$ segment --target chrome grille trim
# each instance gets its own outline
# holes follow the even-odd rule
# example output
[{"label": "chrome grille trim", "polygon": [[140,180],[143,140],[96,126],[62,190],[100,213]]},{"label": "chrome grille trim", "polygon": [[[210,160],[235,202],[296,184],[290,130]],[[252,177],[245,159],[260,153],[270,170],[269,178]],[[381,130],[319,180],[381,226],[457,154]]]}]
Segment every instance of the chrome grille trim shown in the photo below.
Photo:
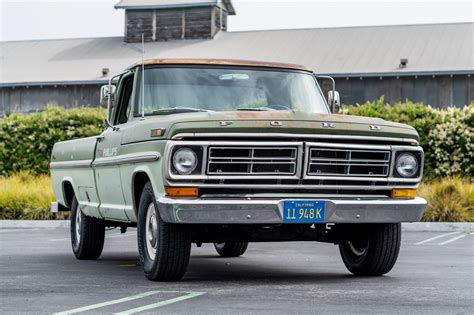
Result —
[{"label": "chrome grille trim", "polygon": [[[294,147],[252,146],[209,146],[208,157],[206,174],[211,175],[269,175],[273,176],[290,175],[296,175],[297,166],[298,148]],[[273,158],[272,154],[277,154]]]},{"label": "chrome grille trim", "polygon": [[317,177],[321,176],[325,176],[372,177],[386,177],[389,175],[391,154],[390,150],[374,150],[354,148],[350,149],[338,149],[319,146],[310,146],[309,149],[308,175]]},{"label": "chrome grille trim", "polygon": [[[372,182],[388,181],[393,180],[390,176],[392,161],[392,145],[375,145],[353,144],[336,143],[314,142],[305,142],[305,152],[306,152],[302,179],[323,180],[323,179],[344,180],[366,180]],[[388,153],[388,157],[386,156],[374,158],[375,164],[382,163],[385,168],[383,174],[362,174],[356,172],[350,173],[347,169],[339,170],[339,172],[325,172],[317,173],[310,168],[314,165],[324,165],[321,163],[332,163],[329,165],[354,166],[358,164],[368,165],[365,157],[363,162],[358,159],[349,158],[348,154],[340,156],[328,156],[327,159],[322,159],[312,156],[312,152],[319,149],[331,152],[373,152],[379,152]],[[334,157],[338,157],[335,161]],[[381,162],[376,162],[380,160]]]},{"label": "chrome grille trim", "polygon": [[[261,141],[249,141],[245,142],[239,141],[168,141],[166,145],[165,154],[165,161],[164,165],[167,178],[173,180],[206,180],[246,179],[250,180],[255,179],[299,179],[302,172],[303,162],[303,142],[297,142]],[[232,147],[237,148],[241,147],[254,148],[292,149],[296,150],[294,160],[289,158],[288,162],[294,163],[294,170],[290,173],[254,173],[239,173],[235,174],[212,172],[208,174],[208,164],[210,148],[214,148],[225,147],[225,148]],[[203,146],[203,151],[202,168],[203,172],[201,174],[189,175],[179,175],[171,173],[170,169],[171,161],[171,155],[173,147],[178,146],[188,146]],[[252,164],[258,164],[259,159],[252,159]],[[267,163],[269,159],[265,159],[261,161]],[[216,160],[215,155],[212,159]],[[274,157],[270,160],[276,160]]]},{"label": "chrome grille trim", "polygon": [[230,188],[243,189],[247,188],[256,189],[267,189],[269,188],[282,190],[289,189],[295,189],[310,190],[314,189],[327,190],[367,190],[371,191],[386,190],[390,190],[394,188],[417,188],[420,184],[417,182],[407,182],[405,185],[393,184],[378,186],[367,184],[369,185],[343,185],[345,186],[337,185],[308,185],[304,184],[292,185],[281,184],[279,185],[257,184],[208,184],[204,183],[184,182],[168,182],[167,185],[172,186],[180,187],[187,186],[192,186],[202,188]]},{"label": "chrome grille trim", "polygon": [[344,135],[318,134],[303,134],[281,133],[238,133],[224,132],[222,133],[180,133],[176,134],[171,137],[172,140],[179,140],[185,138],[192,138],[196,139],[205,138],[216,138],[223,137],[236,138],[240,137],[260,139],[263,138],[272,138],[295,139],[301,140],[308,139],[317,139],[332,140],[340,142],[346,140],[363,140],[381,142],[400,142],[407,143],[407,145],[418,145],[419,143],[416,139],[410,138],[384,137],[376,136],[366,136]]},{"label": "chrome grille trim", "polygon": [[[395,188],[416,188],[421,180],[421,175],[416,178],[398,178],[392,176],[395,156],[397,151],[423,151],[421,147],[409,145],[372,145],[317,142],[285,141],[222,141],[178,140],[167,140],[162,166],[164,174],[166,174],[165,185],[178,187],[189,186],[207,188],[235,188],[278,189],[283,191],[287,189],[328,189],[349,190],[354,189],[377,190],[385,190]],[[206,174],[209,146],[233,146],[284,147],[297,147],[297,169],[295,175],[282,175],[278,176],[268,175],[210,175]],[[307,175],[309,160],[308,149],[313,146],[320,146],[337,149],[346,148],[374,150],[387,150],[391,152],[389,176],[384,177],[378,176],[311,176]],[[190,175],[178,175],[170,173],[171,154],[174,146],[194,145],[203,146],[202,174]],[[231,182],[233,180],[249,180],[243,184]],[[336,185],[327,181],[337,180],[342,182]],[[364,183],[354,185],[351,181],[360,181]],[[284,181],[289,179],[294,180],[292,184]],[[420,168],[423,174],[423,161]],[[271,179],[272,183],[264,182]]]}]

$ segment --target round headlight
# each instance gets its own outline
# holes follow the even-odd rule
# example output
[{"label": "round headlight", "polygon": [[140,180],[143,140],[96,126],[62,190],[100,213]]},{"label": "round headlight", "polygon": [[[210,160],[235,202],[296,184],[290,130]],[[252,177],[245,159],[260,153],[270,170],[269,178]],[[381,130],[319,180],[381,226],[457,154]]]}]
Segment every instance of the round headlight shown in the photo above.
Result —
[{"label": "round headlight", "polygon": [[172,161],[174,167],[178,173],[186,175],[192,173],[196,168],[198,160],[196,154],[192,149],[184,147],[179,149],[174,153]]},{"label": "round headlight", "polygon": [[404,177],[413,177],[417,172],[419,167],[417,158],[412,154],[410,153],[403,153],[398,156],[398,157],[396,161],[396,169],[399,174]]}]

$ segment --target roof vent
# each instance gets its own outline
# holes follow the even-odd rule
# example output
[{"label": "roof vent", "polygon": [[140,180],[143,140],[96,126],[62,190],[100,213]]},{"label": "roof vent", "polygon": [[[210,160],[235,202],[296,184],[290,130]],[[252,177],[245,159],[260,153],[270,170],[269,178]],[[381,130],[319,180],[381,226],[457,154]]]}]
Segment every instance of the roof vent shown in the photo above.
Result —
[{"label": "roof vent", "polygon": [[406,67],[408,63],[408,58],[401,58],[400,61],[399,68],[406,68]]}]

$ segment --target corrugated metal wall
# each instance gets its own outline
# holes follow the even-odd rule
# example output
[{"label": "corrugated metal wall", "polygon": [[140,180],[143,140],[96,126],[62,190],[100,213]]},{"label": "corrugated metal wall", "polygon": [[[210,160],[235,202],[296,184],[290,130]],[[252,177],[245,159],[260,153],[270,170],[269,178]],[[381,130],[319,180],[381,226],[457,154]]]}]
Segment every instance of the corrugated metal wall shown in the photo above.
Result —
[{"label": "corrugated metal wall", "polygon": [[54,104],[68,108],[84,106],[96,106],[99,104],[100,92],[100,85],[68,85],[19,87],[6,87],[0,88],[0,116],[16,111],[27,113],[43,110],[47,104]]},{"label": "corrugated metal wall", "polygon": [[382,95],[384,95],[385,101],[391,104],[402,101],[409,100],[415,102],[421,102],[435,107],[462,106],[474,101],[474,83],[472,76],[462,75],[454,76],[444,75],[442,76],[430,76],[408,77],[384,77],[356,78],[336,78],[336,84],[337,88],[340,93],[342,102],[346,104],[365,103],[363,102],[376,100]]}]

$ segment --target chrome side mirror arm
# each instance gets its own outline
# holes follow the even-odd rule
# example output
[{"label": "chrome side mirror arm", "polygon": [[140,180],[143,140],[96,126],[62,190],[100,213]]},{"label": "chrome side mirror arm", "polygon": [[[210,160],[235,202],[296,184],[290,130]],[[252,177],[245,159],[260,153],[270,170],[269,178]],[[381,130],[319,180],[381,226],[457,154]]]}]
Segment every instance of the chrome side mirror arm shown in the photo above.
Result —
[{"label": "chrome side mirror arm", "polygon": [[338,92],[336,91],[335,86],[335,80],[331,76],[321,75],[318,76],[315,74],[316,79],[321,79],[330,80],[332,84],[332,88],[328,93],[328,104],[331,108],[331,112],[334,114],[338,112],[339,111],[340,103],[340,97]]}]

